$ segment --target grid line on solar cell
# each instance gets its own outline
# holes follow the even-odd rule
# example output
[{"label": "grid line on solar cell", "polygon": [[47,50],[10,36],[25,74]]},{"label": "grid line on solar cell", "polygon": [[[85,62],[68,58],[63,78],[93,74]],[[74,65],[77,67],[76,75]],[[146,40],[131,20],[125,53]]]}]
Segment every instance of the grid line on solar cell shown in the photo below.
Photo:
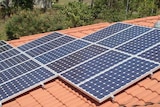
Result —
[{"label": "grid line on solar cell", "polygon": [[160,30],[155,29],[155,30],[152,31],[148,33],[141,36],[140,37],[133,40],[117,48],[118,49],[125,52],[133,54],[136,54],[143,51],[144,50],[157,43],[159,43],[160,39]]},{"label": "grid line on solar cell", "polygon": [[120,23],[115,23],[117,24],[114,24],[110,26],[99,31],[89,35],[81,39],[89,40],[87,41],[95,42],[107,37],[112,35],[113,34],[125,29],[131,27],[132,25]]},{"label": "grid line on solar cell", "polygon": [[0,47],[6,44],[7,43],[1,40],[0,41]]},{"label": "grid line on solar cell", "polygon": [[47,43],[60,37],[65,36],[59,33],[55,32],[53,33],[48,35],[36,40],[30,42],[19,47],[18,48],[23,51],[27,51],[28,50],[36,47],[43,44]]},{"label": "grid line on solar cell", "polygon": [[36,59],[41,62],[41,63],[46,64],[53,61],[66,55],[68,55],[68,54],[80,49],[85,47],[86,46],[90,44],[87,42],[82,41],[84,40],[76,40],[69,42],[69,43],[62,46],[54,49],[48,52],[36,57],[35,59]]},{"label": "grid line on solar cell", "polygon": [[18,76],[26,73],[30,71],[39,67],[41,66],[35,62],[31,60],[27,60],[29,61],[26,61],[18,65],[12,66],[11,68],[7,68],[3,70],[0,71],[0,83],[3,83],[14,78]]},{"label": "grid line on solar cell", "polygon": [[109,51],[102,55],[97,57],[92,60],[89,61],[74,68],[60,75],[64,76],[63,77],[76,84],[80,83],[80,82],[85,80],[86,79],[90,78],[92,76],[97,74],[98,73],[99,73],[104,70],[122,61],[130,57],[130,56],[114,51]]},{"label": "grid line on solar cell", "polygon": [[68,69],[78,64],[80,64],[80,63],[85,61],[99,54],[108,50],[108,49],[100,47],[101,46],[92,45],[90,46],[89,46],[83,49],[69,55],[65,57],[51,63],[47,65],[47,66],[56,72],[59,73]]},{"label": "grid line on solar cell", "polygon": [[141,57],[155,61],[160,63],[160,44],[146,51],[139,55]]},{"label": "grid line on solar cell", "polygon": [[113,93],[117,91],[121,88],[128,84],[136,79],[140,78],[142,75],[146,74],[150,71],[154,69],[156,67],[158,67],[158,64],[156,64],[143,60],[137,58],[133,58],[119,65],[113,69],[110,70],[96,77],[91,80],[90,80],[85,83],[80,85],[79,87],[81,87],[83,91],[84,90],[95,98],[99,100],[104,100],[110,97],[111,93]]},{"label": "grid line on solar cell", "polygon": [[29,58],[22,54],[19,54],[19,55],[12,57],[8,59],[6,59],[2,61],[0,61],[0,70],[3,70],[11,67],[21,63],[29,59]]},{"label": "grid line on solar cell", "polygon": [[0,47],[0,53],[3,52],[4,52],[12,48],[13,48],[13,47],[7,44]]},{"label": "grid line on solar cell", "polygon": [[31,49],[33,50],[26,51],[26,53],[33,57],[37,57],[36,56],[44,53],[57,47],[61,47],[60,46],[72,41],[76,39],[73,38],[68,36],[63,36],[65,37],[62,37],[53,41],[51,41],[48,43],[38,47]]},{"label": "grid line on solar cell", "polygon": [[121,44],[127,41],[140,35],[152,29],[150,28],[141,27],[137,26],[132,26],[134,27],[130,27],[130,28],[123,31],[110,37],[103,40],[99,42],[99,44],[112,48]]},{"label": "grid line on solar cell", "polygon": [[33,87],[35,85],[39,85],[39,83],[45,81],[47,79],[51,78],[55,78],[56,77],[52,77],[56,75],[52,73],[44,68],[39,68],[35,70],[26,74],[27,75],[24,75],[13,80],[1,85],[0,88],[0,100],[2,101],[8,98],[17,94],[21,94],[19,93],[22,92],[28,88]]},{"label": "grid line on solar cell", "polygon": [[4,52],[0,53],[0,61],[7,59],[14,56],[18,54],[20,54],[20,52],[13,48]]}]

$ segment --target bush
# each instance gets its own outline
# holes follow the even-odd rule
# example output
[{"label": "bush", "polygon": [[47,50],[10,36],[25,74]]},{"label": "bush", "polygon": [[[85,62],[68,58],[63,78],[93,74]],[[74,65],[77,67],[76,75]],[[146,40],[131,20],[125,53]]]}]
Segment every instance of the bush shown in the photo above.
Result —
[{"label": "bush", "polygon": [[15,39],[21,37],[19,36],[31,35],[33,34],[46,32],[56,30],[62,29],[66,26],[63,26],[61,22],[63,21],[62,17],[59,17],[58,18],[59,14],[53,15],[45,13],[46,14],[41,14],[40,12],[34,11],[22,11],[18,14],[13,16],[6,24],[6,34],[8,37],[8,39]]}]

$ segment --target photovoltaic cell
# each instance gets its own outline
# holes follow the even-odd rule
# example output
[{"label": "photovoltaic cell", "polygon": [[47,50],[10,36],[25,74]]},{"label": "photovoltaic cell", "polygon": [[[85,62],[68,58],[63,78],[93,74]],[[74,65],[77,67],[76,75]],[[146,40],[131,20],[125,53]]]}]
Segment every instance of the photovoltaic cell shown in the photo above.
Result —
[{"label": "photovoltaic cell", "polygon": [[26,74],[13,79],[14,80],[8,81],[7,82],[3,84],[2,82],[0,85],[0,101],[12,96],[17,95],[15,94],[20,94],[20,92],[22,92],[28,88],[32,88],[32,86],[39,84],[41,82],[45,81],[45,80],[54,76],[56,75],[52,73],[46,69],[42,67],[40,68],[39,68],[35,70],[33,70],[33,71]]},{"label": "photovoltaic cell", "polygon": [[62,37],[53,41],[48,42],[48,43],[38,47],[32,49],[28,51],[26,51],[26,53],[33,57],[37,57],[36,56],[44,53],[48,51],[58,47],[67,43],[74,40],[74,38],[67,36],[63,36],[65,37]]},{"label": "photovoltaic cell", "polygon": [[11,68],[10,68],[3,70],[0,71],[0,83],[2,83],[9,80],[21,75],[30,71],[39,67],[41,66],[35,62],[31,60],[30,60],[28,61],[27,61],[18,65]]},{"label": "photovoltaic cell", "polygon": [[136,54],[143,51],[144,50],[155,44],[160,42],[160,30],[155,29],[155,30],[152,31],[140,37],[135,39],[130,42],[123,45],[117,48],[118,49],[125,52],[133,54]]},{"label": "photovoltaic cell", "polygon": [[108,71],[88,81],[83,84],[80,85],[81,88],[96,98],[102,100],[100,99],[107,97],[105,98],[110,97],[110,94],[113,93],[133,81],[137,79],[141,76],[147,73],[159,65],[143,60],[137,58],[133,58],[129,60]]},{"label": "photovoltaic cell", "polygon": [[119,45],[129,40],[142,34],[150,30],[151,30],[151,28],[147,28],[138,26],[134,26],[117,34],[115,34],[115,35],[103,40],[99,42],[99,44],[104,45],[111,48],[115,48],[114,47]]},{"label": "photovoltaic cell", "polygon": [[77,50],[85,47],[86,46],[90,44],[81,40],[77,40],[75,41],[74,41],[70,43],[56,49],[46,53],[46,54],[41,55],[35,58],[36,59],[41,62],[41,63],[46,64],[55,60],[68,54]]},{"label": "photovoltaic cell", "polygon": [[108,49],[98,46],[94,45],[92,45],[90,46],[85,48],[81,50],[67,56],[58,60],[47,65],[47,66],[58,73],[59,73],[68,69],[76,65],[89,59],[99,54],[108,50]]},{"label": "photovoltaic cell", "polygon": [[10,49],[13,48],[13,47],[7,44],[6,45],[0,46],[0,53],[1,53]]},{"label": "photovoltaic cell", "polygon": [[114,51],[109,51],[102,55],[95,58],[94,59],[89,61],[74,68],[62,74],[63,77],[76,84],[80,83],[80,82],[85,80],[96,74],[101,72],[106,69],[124,60],[130,56]]},{"label": "photovoltaic cell", "polygon": [[96,42],[104,38],[109,36],[122,30],[131,26],[132,25],[120,23],[115,23],[117,24],[114,24],[104,29],[89,35],[83,38],[84,39],[92,42]]},{"label": "photovoltaic cell", "polygon": [[7,44],[5,43],[7,42],[1,41],[0,42],[0,46]]},{"label": "photovoltaic cell", "polygon": [[16,55],[20,53],[20,52],[13,48],[11,49],[6,51],[2,53],[0,53],[0,61],[4,60],[11,57]]},{"label": "photovoltaic cell", "polygon": [[54,33],[48,35],[41,38],[28,43],[23,45],[19,47],[17,47],[23,51],[26,51],[30,49],[35,48],[37,46],[41,45],[45,43],[53,40],[59,38],[57,37],[62,37],[63,35],[59,33],[54,32]]},{"label": "photovoltaic cell", "polygon": [[144,58],[152,60],[160,63],[160,45],[158,45],[149,50],[145,52],[138,56],[140,56]]},{"label": "photovoltaic cell", "polygon": [[1,61],[0,62],[0,71],[8,68],[16,65],[25,61],[29,59],[29,58],[22,54],[19,54],[19,55],[12,57],[11,57],[8,59]]}]

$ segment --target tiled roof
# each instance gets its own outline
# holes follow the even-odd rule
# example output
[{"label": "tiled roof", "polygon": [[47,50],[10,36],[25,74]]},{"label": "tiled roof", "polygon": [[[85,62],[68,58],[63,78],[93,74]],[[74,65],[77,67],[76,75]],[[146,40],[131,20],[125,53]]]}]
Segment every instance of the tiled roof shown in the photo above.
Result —
[{"label": "tiled roof", "polygon": [[[117,107],[122,106],[131,107],[135,106],[140,107],[160,107],[160,71],[156,71],[151,77],[147,77],[144,79],[131,86],[127,89],[121,92],[117,95],[115,95],[114,101],[108,100],[100,104],[90,98],[81,92],[65,82],[59,78],[51,81],[50,82],[45,84],[45,89],[38,87],[26,93],[3,104],[3,107]],[[98,23],[100,24],[95,24],[91,25],[68,29],[59,31],[59,32],[77,37],[81,38],[100,29],[105,27],[109,25],[109,23]],[[154,17],[149,17],[125,21],[123,22],[145,26],[153,27],[155,22],[160,18],[157,16],[152,16]],[[30,36],[22,37],[17,40],[7,41],[11,44],[15,46],[19,46],[29,41],[34,40],[43,36],[50,33],[49,31],[49,33],[39,34]]]}]

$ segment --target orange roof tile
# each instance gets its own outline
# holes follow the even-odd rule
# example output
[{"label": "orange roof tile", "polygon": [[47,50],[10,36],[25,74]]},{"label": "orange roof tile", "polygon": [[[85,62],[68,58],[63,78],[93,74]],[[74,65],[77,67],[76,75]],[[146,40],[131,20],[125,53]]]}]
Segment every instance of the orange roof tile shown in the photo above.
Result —
[{"label": "orange roof tile", "polygon": [[[64,82],[60,79],[59,78],[51,81],[51,82],[45,84],[45,89],[38,87],[14,99],[3,104],[3,107],[117,107],[122,106],[131,107],[135,106],[140,107],[160,107],[160,71],[158,71],[151,76],[153,77],[148,77],[138,82],[127,89],[121,92],[117,95],[115,97],[114,101],[112,101],[108,100],[100,104],[90,98],[79,91],[73,87]],[[109,25],[109,23],[98,23],[100,24],[95,24],[91,25],[68,29],[64,30],[60,30],[59,32],[81,38],[87,35],[105,27]],[[127,20],[123,22],[134,24],[151,27],[153,27],[155,22],[159,19],[159,16],[152,16],[150,17],[142,18],[131,20]],[[22,38],[16,40],[8,41],[11,44],[15,46],[19,46],[32,40],[39,38],[48,34],[52,32],[47,32],[49,33],[36,34],[36,35],[21,37]]]}]

